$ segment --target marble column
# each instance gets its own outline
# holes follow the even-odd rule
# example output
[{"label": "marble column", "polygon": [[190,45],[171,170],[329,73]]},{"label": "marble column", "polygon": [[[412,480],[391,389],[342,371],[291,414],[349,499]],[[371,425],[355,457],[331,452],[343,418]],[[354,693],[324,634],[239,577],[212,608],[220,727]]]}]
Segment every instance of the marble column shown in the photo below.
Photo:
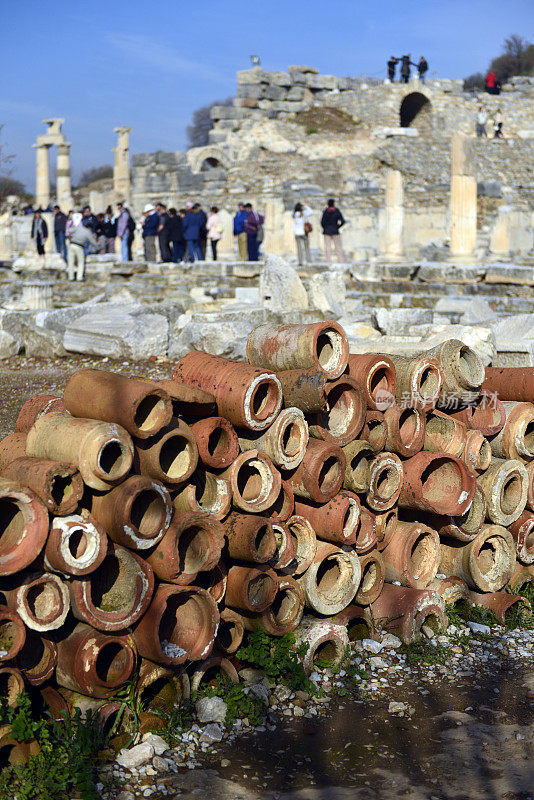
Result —
[{"label": "marble column", "polygon": [[475,156],[472,138],[460,133],[455,133],[452,140],[451,161],[451,189],[450,210],[451,216],[450,239],[450,254],[452,259],[463,258],[472,258],[476,247],[477,233],[477,182],[474,176],[475,170]]},{"label": "marble column", "polygon": [[129,155],[129,136],[131,131],[131,127],[122,126],[114,128],[114,132],[118,134],[118,141],[117,146],[113,149],[115,157],[113,176],[113,185],[114,191],[120,199],[129,200],[131,192],[130,156]]},{"label": "marble column", "polygon": [[33,146],[36,148],[36,207],[44,209],[48,206],[50,199],[50,178],[49,155],[49,145],[38,144]]},{"label": "marble column", "polygon": [[389,169],[386,174],[385,207],[385,230],[384,255],[387,260],[393,261],[402,258],[403,254],[404,197],[403,184],[403,177],[401,172],[397,170]]},{"label": "marble column", "polygon": [[70,156],[69,151],[71,146],[69,143],[57,144],[57,202],[61,209],[66,213],[72,208],[73,204],[71,185],[70,162]]},{"label": "marble column", "polygon": [[490,244],[490,253],[501,258],[510,258],[511,250],[512,207],[508,205],[499,206],[498,215],[495,224],[491,233]]}]

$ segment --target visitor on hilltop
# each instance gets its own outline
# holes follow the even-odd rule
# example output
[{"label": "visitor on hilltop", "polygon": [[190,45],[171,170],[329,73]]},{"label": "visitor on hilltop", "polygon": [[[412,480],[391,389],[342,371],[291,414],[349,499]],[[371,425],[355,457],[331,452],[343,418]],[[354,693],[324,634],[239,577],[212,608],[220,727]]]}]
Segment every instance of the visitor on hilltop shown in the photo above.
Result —
[{"label": "visitor on hilltop", "polygon": [[244,203],[240,202],[238,205],[238,209],[233,220],[233,234],[237,241],[239,257],[240,261],[247,261],[248,257],[247,242],[247,235],[244,228],[247,215]]},{"label": "visitor on hilltop", "polygon": [[182,263],[184,259],[185,247],[185,243],[183,235],[183,229],[182,220],[185,215],[185,210],[181,209],[178,214],[177,209],[173,207],[168,209],[168,226],[170,241],[172,249],[172,261],[175,263]]},{"label": "visitor on hilltop", "polygon": [[481,105],[479,105],[476,120],[476,135],[479,139],[483,137],[487,138],[486,126],[487,120],[487,114]]},{"label": "visitor on hilltop", "polygon": [[501,85],[497,78],[496,74],[490,70],[485,78],[485,89],[487,93],[496,95],[500,94]]},{"label": "visitor on hilltop", "polygon": [[83,215],[77,212],[72,217],[72,226],[69,232],[68,263],[67,272],[69,281],[84,281],[86,250],[90,246],[97,247],[97,240],[91,229],[83,224]]},{"label": "visitor on hilltop", "polygon": [[206,260],[207,238],[208,237],[207,230],[207,216],[199,203],[197,203],[192,207],[197,209],[200,215],[202,220],[202,224],[200,229],[199,238],[199,244],[202,255],[202,260]]},{"label": "visitor on hilltop", "polygon": [[213,261],[217,261],[217,247],[223,232],[222,220],[220,216],[218,207],[212,205],[206,226],[207,232],[207,236],[210,242],[213,260]]},{"label": "visitor on hilltop", "polygon": [[115,240],[117,233],[117,224],[112,212],[111,206],[107,206],[104,216],[103,229],[105,240],[105,253],[115,253]]},{"label": "visitor on hilltop", "polygon": [[156,262],[157,258],[156,253],[156,239],[158,236],[158,231],[160,224],[160,218],[153,204],[149,203],[144,206],[143,211],[144,219],[142,225],[142,235],[144,246],[144,256],[146,261],[151,262]]},{"label": "visitor on hilltop", "polygon": [[393,56],[391,56],[387,63],[388,79],[390,82],[394,82],[395,78],[396,65],[399,63],[399,59]]},{"label": "visitor on hilltop", "polygon": [[293,210],[294,233],[296,242],[298,262],[298,266],[311,263],[311,258],[309,240],[309,235],[313,229],[309,219],[314,212],[308,205],[297,202]]},{"label": "visitor on hilltop", "polygon": [[417,66],[418,71],[419,75],[419,80],[424,84],[429,67],[428,63],[424,57],[425,56],[421,56],[420,60]]},{"label": "visitor on hilltop", "polygon": [[54,205],[54,234],[56,250],[61,256],[66,263],[67,261],[66,234],[67,216],[61,211],[59,205]]},{"label": "visitor on hilltop", "polygon": [[124,262],[132,260],[132,245],[134,237],[135,227],[135,223],[128,209],[120,202],[117,204],[118,213],[117,218],[117,234],[121,243],[121,260]]},{"label": "visitor on hilltop", "polygon": [[254,210],[251,203],[247,203],[244,208],[247,213],[244,225],[244,230],[247,237],[247,253],[249,261],[259,261],[259,246],[263,239],[263,229],[264,217]]},{"label": "visitor on hilltop", "polygon": [[494,122],[494,138],[498,138],[500,139],[504,138],[502,129],[503,127],[503,117],[502,112],[500,108],[498,108],[495,115]]},{"label": "visitor on hilltop", "polygon": [[416,67],[418,65],[411,62],[411,54],[401,56],[401,65],[400,70],[401,82],[408,83],[410,79],[411,71],[410,67],[412,66]]},{"label": "visitor on hilltop", "polygon": [[44,258],[45,252],[45,244],[48,237],[48,227],[46,222],[42,217],[42,212],[40,208],[34,212],[34,217],[32,222],[31,237],[34,240],[37,252],[40,257]]},{"label": "visitor on hilltop", "polygon": [[331,261],[331,250],[333,245],[339,263],[344,263],[346,259],[342,248],[340,230],[345,223],[343,216],[339,210],[335,205],[335,200],[330,198],[324,211],[321,220],[321,224],[323,232],[325,245],[325,256],[328,263]]},{"label": "visitor on hilltop", "polygon": [[161,203],[156,203],[156,211],[159,216],[158,237],[160,254],[162,262],[167,263],[172,262],[172,255],[170,245],[170,235],[168,225],[168,221],[169,217],[165,205]]},{"label": "visitor on hilltop", "polygon": [[203,223],[203,218],[199,212],[199,206],[196,204],[187,211],[183,221],[183,233],[186,244],[190,262],[197,260],[203,260],[199,242],[200,233]]}]

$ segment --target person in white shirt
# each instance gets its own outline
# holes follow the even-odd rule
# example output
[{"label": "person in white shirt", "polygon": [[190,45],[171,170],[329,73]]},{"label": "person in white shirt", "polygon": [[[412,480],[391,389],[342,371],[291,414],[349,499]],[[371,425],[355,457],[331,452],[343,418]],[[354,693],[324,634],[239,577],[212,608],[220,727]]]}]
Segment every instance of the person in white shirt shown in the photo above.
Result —
[{"label": "person in white shirt", "polygon": [[483,109],[482,105],[479,105],[476,121],[476,134],[478,138],[485,137],[487,138],[486,126],[487,120],[487,114]]},{"label": "person in white shirt", "polygon": [[302,267],[304,262],[306,264],[311,263],[311,258],[309,240],[309,234],[312,229],[309,219],[314,212],[310,207],[299,202],[295,205],[293,213],[294,227],[294,233],[297,247],[298,265]]}]

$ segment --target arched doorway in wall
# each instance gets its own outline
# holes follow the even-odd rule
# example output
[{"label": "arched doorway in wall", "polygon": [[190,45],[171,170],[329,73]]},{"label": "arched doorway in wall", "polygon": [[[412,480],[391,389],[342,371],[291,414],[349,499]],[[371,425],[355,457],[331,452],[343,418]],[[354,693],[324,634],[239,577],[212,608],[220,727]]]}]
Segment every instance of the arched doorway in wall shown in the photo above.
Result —
[{"label": "arched doorway in wall", "polygon": [[405,96],[400,107],[400,127],[429,127],[431,120],[431,104],[428,98],[420,92],[412,92]]},{"label": "arched doorway in wall", "polygon": [[214,169],[221,167],[221,162],[217,158],[213,157],[207,157],[202,163],[200,169],[201,172],[207,172]]}]

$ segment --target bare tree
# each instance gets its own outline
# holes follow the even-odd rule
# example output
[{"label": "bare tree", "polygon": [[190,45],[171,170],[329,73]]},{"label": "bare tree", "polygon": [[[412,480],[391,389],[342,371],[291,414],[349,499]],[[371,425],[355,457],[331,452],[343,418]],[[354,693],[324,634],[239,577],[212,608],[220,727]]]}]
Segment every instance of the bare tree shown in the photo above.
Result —
[{"label": "bare tree", "polygon": [[87,169],[82,172],[76,188],[86,186],[91,183],[98,180],[112,178],[113,174],[113,167],[110,165],[104,165]]},{"label": "bare tree", "polygon": [[[0,141],[0,176],[7,176],[11,174],[13,168],[12,163],[15,157],[14,154],[7,153],[6,149],[7,145]],[[0,137],[1,137],[5,124],[0,124]]]},{"label": "bare tree", "polygon": [[231,106],[234,98],[230,97],[223,100],[217,100],[207,105],[200,107],[193,112],[191,125],[187,126],[186,130],[188,147],[199,147],[207,145],[209,141],[209,132],[213,127],[213,121],[210,115],[212,106]]},{"label": "bare tree", "polygon": [[501,82],[505,82],[512,76],[533,74],[534,70],[534,45],[518,35],[514,34],[504,40],[502,54],[493,59],[490,64],[490,68],[497,76]]}]

